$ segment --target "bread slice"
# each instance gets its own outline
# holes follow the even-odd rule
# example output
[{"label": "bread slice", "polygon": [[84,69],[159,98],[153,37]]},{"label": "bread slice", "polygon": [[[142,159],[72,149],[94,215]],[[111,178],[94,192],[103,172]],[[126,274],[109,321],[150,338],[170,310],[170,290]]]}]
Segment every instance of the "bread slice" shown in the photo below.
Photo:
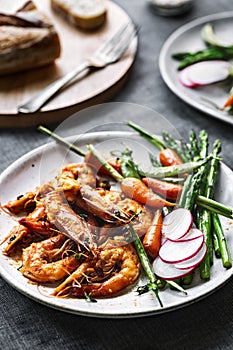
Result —
[{"label": "bread slice", "polygon": [[18,72],[49,64],[55,61],[60,55],[61,49],[59,37],[53,25],[50,21],[49,18],[39,11],[38,10],[32,1],[28,1],[19,9],[13,14],[0,13],[0,75]]},{"label": "bread slice", "polygon": [[101,26],[105,22],[106,18],[107,11],[104,0],[51,0],[51,5],[54,10],[55,11],[75,26],[85,30],[92,30],[97,28]]}]

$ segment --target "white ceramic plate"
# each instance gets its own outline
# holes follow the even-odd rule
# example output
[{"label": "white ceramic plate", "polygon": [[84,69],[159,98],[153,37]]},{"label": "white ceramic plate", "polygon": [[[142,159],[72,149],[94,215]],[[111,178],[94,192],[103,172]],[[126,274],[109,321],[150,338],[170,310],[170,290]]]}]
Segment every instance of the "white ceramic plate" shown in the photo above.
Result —
[{"label": "white ceramic plate", "polygon": [[228,96],[229,91],[231,87],[231,83],[220,83],[192,89],[184,87],[178,80],[178,73],[177,69],[179,62],[172,58],[172,54],[179,52],[193,52],[204,49],[206,47],[201,38],[200,32],[202,27],[207,23],[212,23],[218,36],[222,38],[227,42],[232,41],[232,28],[233,12],[225,12],[203,17],[193,21],[177,29],[166,41],[161,49],[159,61],[160,70],[163,80],[171,90],[175,94],[184,101],[195,108],[207,114],[212,117],[216,118],[233,125],[233,116],[226,112],[219,110],[207,101],[211,101],[220,108],[222,108]]},{"label": "white ceramic plate", "polygon": [[[165,307],[161,308],[152,292],[139,296],[135,292],[137,286],[145,284],[145,280],[142,276],[137,283],[122,294],[116,297],[98,300],[97,304],[78,299],[62,299],[51,296],[53,287],[42,287],[38,288],[35,284],[30,283],[17,269],[14,263],[0,251],[0,266],[1,276],[11,285],[20,292],[40,303],[63,311],[82,315],[100,317],[135,317],[163,313],[192,303],[214,291],[221,286],[231,277],[233,269],[226,270],[222,267],[220,259],[215,261],[211,271],[212,276],[209,282],[201,282],[197,273],[192,284],[188,289],[188,294],[184,295],[168,288],[164,291],[160,291],[160,297]],[[36,149],[25,155],[10,166],[0,177],[0,202],[3,204],[28,190],[32,190],[43,182],[53,178],[62,165],[68,162],[79,161],[80,157],[71,152],[67,152],[63,147],[54,143],[50,143]],[[126,144],[130,147],[134,149],[137,162],[142,159],[146,159],[148,149],[154,146],[149,146],[140,138],[134,134],[126,132],[99,132],[84,135],[82,139],[72,139],[80,146],[84,148],[85,144],[90,143],[95,144],[98,148],[106,151],[118,148]],[[226,165],[222,164],[217,189],[216,197],[222,202],[233,207],[232,187],[233,181],[233,173]],[[2,240],[9,232],[11,228],[15,223],[15,219],[1,211],[0,218],[0,239]],[[230,226],[230,220],[223,218],[222,221],[232,254],[233,252],[233,229],[232,220]],[[3,244],[0,248],[2,250],[4,246]]]}]

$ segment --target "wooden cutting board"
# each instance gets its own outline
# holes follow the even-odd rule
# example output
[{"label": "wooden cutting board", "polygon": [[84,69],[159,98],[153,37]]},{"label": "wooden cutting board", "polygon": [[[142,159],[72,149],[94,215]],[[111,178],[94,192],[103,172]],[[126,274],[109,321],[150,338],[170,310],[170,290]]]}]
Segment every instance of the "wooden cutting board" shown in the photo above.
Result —
[{"label": "wooden cutting board", "polygon": [[[61,121],[76,112],[92,105],[102,103],[108,100],[121,89],[127,78],[130,69],[134,61],[137,49],[138,42],[136,37],[122,59],[118,62],[106,68],[84,76],[81,76],[64,89],[38,112],[31,114],[20,114],[17,110],[17,106],[25,102],[37,92],[64,74],[70,71],[79,64],[87,57],[91,55],[98,47],[110,37],[126,22],[130,19],[124,10],[114,3],[110,1],[106,1],[107,9],[107,20],[103,27],[92,32],[85,32],[73,27],[63,19],[53,12],[50,7],[50,0],[34,0],[39,9],[48,15],[52,20],[57,30],[60,37],[62,48],[62,53],[60,58],[56,60],[55,64],[21,73],[5,76],[0,78],[0,127],[21,127],[32,126],[44,123],[49,123]],[[20,0],[16,1],[12,4],[10,0],[0,0],[0,5],[1,11],[19,7],[26,1]]]}]

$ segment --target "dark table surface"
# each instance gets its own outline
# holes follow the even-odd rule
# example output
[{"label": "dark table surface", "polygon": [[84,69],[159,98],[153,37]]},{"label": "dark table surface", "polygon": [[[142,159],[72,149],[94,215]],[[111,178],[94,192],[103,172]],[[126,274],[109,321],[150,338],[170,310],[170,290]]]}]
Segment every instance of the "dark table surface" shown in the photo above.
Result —
[{"label": "dark table surface", "polygon": [[[22,295],[7,284],[4,280],[0,279],[0,349],[38,349],[48,350],[61,349],[88,349],[92,350],[117,349],[206,349],[233,349],[233,306],[232,297],[233,279],[231,278],[225,285],[207,297],[187,307],[167,313],[148,317],[131,319],[101,319],[72,315],[48,308]],[[185,138],[192,127],[197,133],[202,129],[206,129],[210,135],[211,140],[218,138],[222,140],[224,162],[233,169],[232,147],[233,149],[232,127],[191,108],[176,97],[165,85],[160,76],[158,65],[158,58],[161,47],[168,36],[177,28],[193,19],[209,14],[233,10],[233,2],[226,0],[211,1],[207,0],[197,1],[192,11],[180,17],[167,18],[158,16],[151,12],[145,1],[139,0],[129,1],[119,0],[117,1],[140,26],[139,47],[137,58],[129,79],[121,91],[112,101],[117,102],[129,102],[149,107],[165,116],[168,121],[175,126],[180,135]],[[0,143],[1,155],[0,170],[2,171],[14,161],[32,149],[45,143],[48,139],[34,128],[26,129],[17,129],[13,128],[0,130]],[[80,130],[88,129],[111,121],[104,117],[96,119],[80,120]]]}]

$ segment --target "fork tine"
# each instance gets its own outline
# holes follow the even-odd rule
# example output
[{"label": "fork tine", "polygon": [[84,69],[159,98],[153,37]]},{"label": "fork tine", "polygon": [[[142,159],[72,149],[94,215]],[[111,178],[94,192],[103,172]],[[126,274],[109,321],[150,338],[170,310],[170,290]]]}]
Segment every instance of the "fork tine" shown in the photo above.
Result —
[{"label": "fork tine", "polygon": [[128,24],[123,25],[113,36],[98,49],[95,54],[99,54],[104,53],[108,50],[110,49],[111,50],[114,45],[115,47],[115,45],[118,41],[121,36],[125,31],[129,25],[131,23],[126,23]]},{"label": "fork tine", "polygon": [[131,30],[126,33],[126,35],[122,36],[121,40],[119,40],[119,41],[108,55],[113,60],[118,60],[119,57],[121,57],[128,47],[130,43],[136,34],[137,33],[137,29],[135,27],[131,27]]},{"label": "fork tine", "polygon": [[125,27],[124,32],[123,30],[119,36],[117,36],[116,40],[115,40],[113,45],[108,46],[106,50],[104,50],[103,54],[107,55],[113,51],[111,50],[114,50],[122,41],[123,40],[124,40],[132,30],[132,27],[130,21]]}]

